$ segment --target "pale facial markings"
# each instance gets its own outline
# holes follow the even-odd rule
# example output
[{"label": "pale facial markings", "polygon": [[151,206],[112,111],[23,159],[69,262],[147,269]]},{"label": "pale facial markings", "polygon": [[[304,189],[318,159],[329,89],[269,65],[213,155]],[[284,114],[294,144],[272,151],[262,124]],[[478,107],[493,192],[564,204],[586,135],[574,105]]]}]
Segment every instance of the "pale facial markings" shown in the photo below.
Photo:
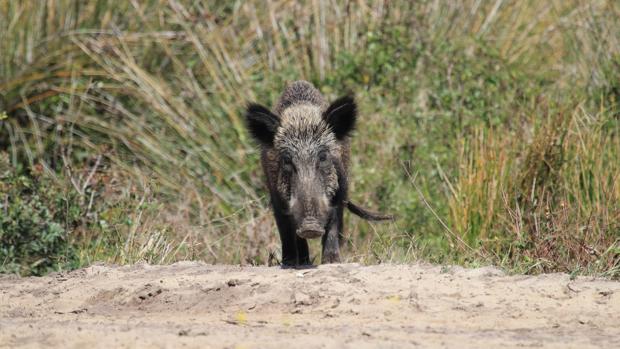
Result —
[{"label": "pale facial markings", "polygon": [[277,187],[281,196],[288,203],[288,212],[301,225],[305,222],[315,221],[322,226],[326,224],[329,216],[331,201],[338,189],[338,177],[335,164],[339,159],[340,146],[330,128],[323,119],[320,108],[312,105],[301,104],[292,106],[284,110],[279,127],[274,138],[274,148],[279,157],[280,165]]}]

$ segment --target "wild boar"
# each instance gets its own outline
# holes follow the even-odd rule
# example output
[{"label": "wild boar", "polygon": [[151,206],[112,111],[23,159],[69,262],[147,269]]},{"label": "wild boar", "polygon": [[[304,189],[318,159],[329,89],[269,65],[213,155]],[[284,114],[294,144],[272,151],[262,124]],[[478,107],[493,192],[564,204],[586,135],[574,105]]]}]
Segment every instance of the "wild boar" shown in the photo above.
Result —
[{"label": "wild boar", "polygon": [[307,240],[322,237],[322,263],[336,263],[340,261],[340,246],[343,236],[343,213],[345,206],[353,213],[367,220],[390,220],[393,216],[374,213],[355,205],[347,199],[348,168],[350,149],[349,139],[357,121],[357,106],[353,97],[345,96],[328,105],[324,97],[310,82],[296,81],[287,86],[272,111],[260,104],[249,104],[245,116],[247,127],[251,135],[261,147],[261,161],[282,246],[282,265],[287,266],[311,264]]}]

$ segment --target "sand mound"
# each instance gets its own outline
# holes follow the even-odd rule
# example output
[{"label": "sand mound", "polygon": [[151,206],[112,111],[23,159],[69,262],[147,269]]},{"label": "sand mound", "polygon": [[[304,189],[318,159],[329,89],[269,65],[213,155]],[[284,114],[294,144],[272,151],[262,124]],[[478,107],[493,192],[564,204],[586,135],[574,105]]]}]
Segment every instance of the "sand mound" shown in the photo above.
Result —
[{"label": "sand mound", "polygon": [[565,273],[539,276],[506,276],[495,268],[468,269],[422,265],[391,265],[361,266],[353,264],[329,265],[300,270],[260,267],[214,266],[193,262],[184,262],[168,266],[135,265],[130,267],[94,266],[68,273],[39,278],[21,278],[0,275],[0,347],[97,347],[278,348],[285,347],[357,348],[446,347],[472,348],[489,347],[608,348],[620,344],[620,283],[588,278],[570,279]]}]

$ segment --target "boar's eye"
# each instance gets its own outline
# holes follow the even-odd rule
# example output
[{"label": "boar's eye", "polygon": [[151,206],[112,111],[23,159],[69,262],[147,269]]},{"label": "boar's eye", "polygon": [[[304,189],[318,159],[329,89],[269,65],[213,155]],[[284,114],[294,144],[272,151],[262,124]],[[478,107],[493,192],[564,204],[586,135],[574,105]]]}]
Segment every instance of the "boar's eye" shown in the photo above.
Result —
[{"label": "boar's eye", "polygon": [[323,150],[319,153],[318,158],[321,165],[324,165],[329,162],[328,161],[329,158],[328,153],[326,150]]},{"label": "boar's eye", "polygon": [[287,172],[289,172],[293,171],[294,167],[291,156],[290,155],[285,153],[281,156],[281,160],[283,169]]}]

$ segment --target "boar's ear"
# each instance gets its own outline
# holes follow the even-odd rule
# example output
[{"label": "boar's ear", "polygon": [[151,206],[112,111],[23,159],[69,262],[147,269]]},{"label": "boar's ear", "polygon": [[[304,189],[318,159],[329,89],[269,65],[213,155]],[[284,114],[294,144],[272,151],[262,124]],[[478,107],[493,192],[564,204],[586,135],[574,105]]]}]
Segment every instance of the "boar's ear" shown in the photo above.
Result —
[{"label": "boar's ear", "polygon": [[275,134],[280,123],[279,117],[273,114],[270,110],[263,106],[258,104],[249,104],[245,113],[247,127],[253,138],[262,145],[268,146],[272,146]]},{"label": "boar's ear", "polygon": [[323,116],[324,120],[328,123],[338,140],[341,140],[350,134],[350,132],[354,129],[357,116],[357,107],[354,98],[350,96],[346,96],[338,99],[331,104],[324,113]]}]

